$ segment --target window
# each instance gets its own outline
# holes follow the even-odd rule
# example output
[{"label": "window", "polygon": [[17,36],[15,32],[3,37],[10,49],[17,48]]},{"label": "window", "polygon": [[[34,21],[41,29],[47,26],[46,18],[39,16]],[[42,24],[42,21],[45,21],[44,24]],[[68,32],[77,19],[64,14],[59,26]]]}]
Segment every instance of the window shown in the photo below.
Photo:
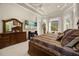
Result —
[{"label": "window", "polygon": [[51,31],[58,31],[58,21],[52,21],[51,24]]},{"label": "window", "polygon": [[55,18],[56,19],[53,19],[49,21],[49,32],[58,31],[59,25],[59,19]]}]

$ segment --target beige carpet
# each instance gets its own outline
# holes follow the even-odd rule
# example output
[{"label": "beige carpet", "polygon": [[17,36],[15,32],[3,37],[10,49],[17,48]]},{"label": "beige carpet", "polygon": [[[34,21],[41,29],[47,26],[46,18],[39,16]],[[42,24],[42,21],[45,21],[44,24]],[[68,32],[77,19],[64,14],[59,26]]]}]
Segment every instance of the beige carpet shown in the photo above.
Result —
[{"label": "beige carpet", "polygon": [[28,49],[28,41],[20,43],[7,47],[0,50],[0,56],[29,56],[28,51],[27,53]]}]

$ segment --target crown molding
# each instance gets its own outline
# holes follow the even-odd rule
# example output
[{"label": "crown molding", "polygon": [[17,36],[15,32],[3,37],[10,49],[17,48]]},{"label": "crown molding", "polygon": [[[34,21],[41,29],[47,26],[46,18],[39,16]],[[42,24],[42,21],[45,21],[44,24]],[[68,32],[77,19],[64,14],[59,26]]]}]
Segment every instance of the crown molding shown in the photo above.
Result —
[{"label": "crown molding", "polygon": [[44,15],[41,11],[37,10],[29,4],[27,3],[15,3],[22,7],[26,9],[28,9],[35,13],[39,14],[40,15]]}]

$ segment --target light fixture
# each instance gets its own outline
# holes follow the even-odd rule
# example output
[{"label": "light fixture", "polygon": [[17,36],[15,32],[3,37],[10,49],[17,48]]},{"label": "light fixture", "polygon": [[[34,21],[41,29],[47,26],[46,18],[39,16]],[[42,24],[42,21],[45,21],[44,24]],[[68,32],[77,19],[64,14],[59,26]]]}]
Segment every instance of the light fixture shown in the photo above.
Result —
[{"label": "light fixture", "polygon": [[61,5],[57,5],[57,8],[61,7],[59,6]]}]

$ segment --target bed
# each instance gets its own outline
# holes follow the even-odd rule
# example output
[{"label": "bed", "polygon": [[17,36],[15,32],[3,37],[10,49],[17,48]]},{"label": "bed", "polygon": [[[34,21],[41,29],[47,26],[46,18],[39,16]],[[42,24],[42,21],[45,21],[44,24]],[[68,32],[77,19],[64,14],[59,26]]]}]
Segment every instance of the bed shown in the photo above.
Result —
[{"label": "bed", "polygon": [[[64,40],[61,41],[61,40],[56,40],[58,38],[59,34],[55,34],[55,33],[43,34],[43,35],[39,35],[39,36],[33,37],[33,39],[29,41],[29,49],[28,52],[31,56],[79,56],[79,52],[74,51],[72,48],[69,47],[66,47],[66,46],[62,46],[65,45],[63,43],[61,44],[62,41],[64,41]],[[78,34],[79,30],[78,31],[76,30],[76,31],[74,31],[74,32],[76,32],[76,34]],[[68,43],[68,41],[66,43]],[[65,39],[66,42],[66,39]],[[73,32],[73,31],[72,31]],[[74,34],[74,33],[73,33]],[[64,36],[65,36],[65,35]],[[78,35],[77,35],[78,36]],[[64,39],[64,38],[63,39]]]}]

